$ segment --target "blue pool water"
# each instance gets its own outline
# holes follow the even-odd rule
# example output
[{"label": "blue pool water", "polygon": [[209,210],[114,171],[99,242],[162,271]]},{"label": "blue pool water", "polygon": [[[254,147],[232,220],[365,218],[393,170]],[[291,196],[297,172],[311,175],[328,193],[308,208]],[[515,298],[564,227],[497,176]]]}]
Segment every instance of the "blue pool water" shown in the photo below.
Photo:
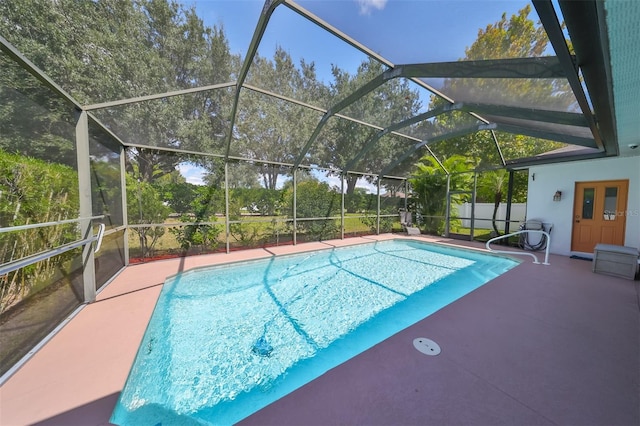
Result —
[{"label": "blue pool water", "polygon": [[507,258],[406,240],[396,240],[191,270],[166,280],[123,390],[110,422],[120,425],[151,425],[232,424],[296,389],[330,369],[445,306],[515,266],[517,262]]}]

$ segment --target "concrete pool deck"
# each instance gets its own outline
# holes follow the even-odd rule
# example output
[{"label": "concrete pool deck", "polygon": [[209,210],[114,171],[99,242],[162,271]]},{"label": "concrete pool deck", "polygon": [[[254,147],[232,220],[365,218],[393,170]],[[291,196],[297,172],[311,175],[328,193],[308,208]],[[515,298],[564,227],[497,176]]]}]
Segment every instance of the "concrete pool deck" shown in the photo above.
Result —
[{"label": "concrete pool deck", "polygon": [[[492,424],[640,425],[640,329],[639,282],[591,273],[591,262],[552,255],[549,266],[531,264],[531,258],[523,256],[521,265],[341,365],[240,422],[247,425],[317,425],[340,424],[358,425]],[[395,235],[373,236],[159,261],[128,267],[100,293],[96,302],[86,306],[0,388],[0,425],[106,425],[123,386],[165,277],[193,267],[345,245],[399,237]],[[426,357],[412,346],[414,337],[433,338],[443,349],[437,357]],[[483,244],[428,237],[418,239],[481,249]]]}]

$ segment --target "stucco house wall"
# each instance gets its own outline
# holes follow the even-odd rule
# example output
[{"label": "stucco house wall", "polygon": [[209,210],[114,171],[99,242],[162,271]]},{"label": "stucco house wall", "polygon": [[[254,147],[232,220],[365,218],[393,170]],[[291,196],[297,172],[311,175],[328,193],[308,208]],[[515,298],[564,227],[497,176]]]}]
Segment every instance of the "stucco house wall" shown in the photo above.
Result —
[{"label": "stucco house wall", "polygon": [[[527,206],[527,219],[541,219],[545,222],[553,224],[551,239],[550,252],[563,255],[571,255],[572,218],[573,214],[575,182],[629,179],[629,189],[626,216],[625,241],[623,245],[640,248],[640,157],[636,156],[562,163],[537,166],[529,168],[529,176]],[[558,202],[553,202],[553,195],[558,190],[562,192],[562,199]]]}]

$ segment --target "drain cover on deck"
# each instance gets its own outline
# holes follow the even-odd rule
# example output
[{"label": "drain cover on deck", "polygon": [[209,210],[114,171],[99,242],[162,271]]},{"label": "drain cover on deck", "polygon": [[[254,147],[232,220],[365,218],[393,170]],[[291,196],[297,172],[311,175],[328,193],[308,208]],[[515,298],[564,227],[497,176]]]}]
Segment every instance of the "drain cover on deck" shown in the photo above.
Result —
[{"label": "drain cover on deck", "polygon": [[413,344],[416,349],[422,353],[428,355],[432,356],[439,355],[441,351],[440,347],[437,343],[430,339],[422,337],[420,337],[413,340]]}]

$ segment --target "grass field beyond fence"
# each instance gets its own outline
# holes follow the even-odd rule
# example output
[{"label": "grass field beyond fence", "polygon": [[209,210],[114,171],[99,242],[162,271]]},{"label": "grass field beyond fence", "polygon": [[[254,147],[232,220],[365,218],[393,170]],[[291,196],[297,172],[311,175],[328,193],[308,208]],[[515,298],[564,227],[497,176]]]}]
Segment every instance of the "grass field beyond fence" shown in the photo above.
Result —
[{"label": "grass field beyond fence", "polygon": [[[148,252],[143,254],[141,250],[140,234],[133,227],[129,232],[128,240],[130,253],[133,263],[139,258],[147,258],[216,252],[226,249],[226,232],[224,219],[214,222],[207,222],[206,224],[215,226],[218,233],[215,241],[205,246],[194,246],[187,249],[182,247],[176,235],[175,230],[197,224],[181,222],[177,219],[169,218],[163,225],[151,227],[154,231],[162,234],[154,243],[149,236],[147,242]],[[274,245],[291,244],[293,237],[293,221],[284,216],[248,216],[242,218],[240,222],[231,221],[229,241],[232,247],[253,248]],[[375,217],[368,216],[368,220],[372,225],[365,223],[367,217],[360,214],[346,214],[344,221],[344,236],[368,235],[375,234]],[[400,232],[402,229],[397,216],[381,217],[381,232]],[[326,235],[325,239],[340,238],[340,219],[321,219],[316,221],[333,221],[338,232]],[[298,239],[308,240],[299,224],[308,221],[304,218],[298,218]]]}]

